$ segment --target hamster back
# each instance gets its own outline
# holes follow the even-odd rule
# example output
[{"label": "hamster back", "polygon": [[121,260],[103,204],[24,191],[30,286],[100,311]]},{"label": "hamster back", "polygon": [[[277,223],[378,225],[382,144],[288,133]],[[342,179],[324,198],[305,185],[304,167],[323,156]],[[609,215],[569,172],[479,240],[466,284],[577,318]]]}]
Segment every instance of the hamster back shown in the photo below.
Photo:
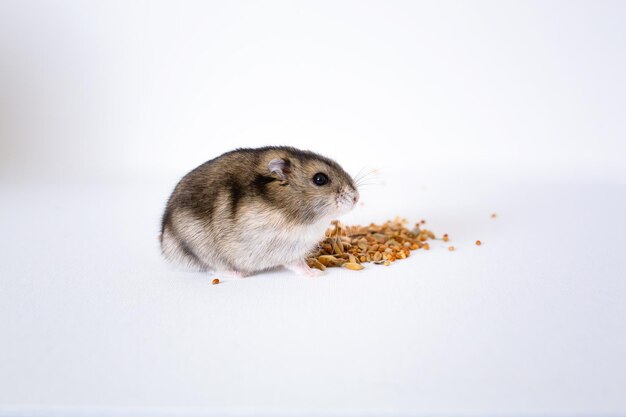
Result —
[{"label": "hamster back", "polygon": [[336,162],[318,154],[289,147],[265,147],[254,149],[239,149],[224,154],[197,167],[180,180],[169,199],[162,218],[161,245],[163,255],[169,260],[195,270],[209,271],[238,276],[243,276],[282,265],[301,274],[314,274],[305,263],[305,256],[312,251],[323,236],[330,220],[352,209],[360,197],[353,180]]}]

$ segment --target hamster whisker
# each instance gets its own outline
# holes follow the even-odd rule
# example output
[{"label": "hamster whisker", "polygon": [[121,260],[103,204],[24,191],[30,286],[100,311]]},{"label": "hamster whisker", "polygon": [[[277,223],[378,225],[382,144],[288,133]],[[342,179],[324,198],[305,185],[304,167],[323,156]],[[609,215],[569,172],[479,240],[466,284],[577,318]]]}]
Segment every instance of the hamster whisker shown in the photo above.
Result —
[{"label": "hamster whisker", "polygon": [[361,188],[365,186],[376,185],[382,185],[382,182],[380,181],[375,180],[371,180],[366,182],[365,181],[358,184],[357,185],[358,188]]},{"label": "hamster whisker", "polygon": [[368,168],[368,164],[365,164],[353,178],[353,180],[355,183],[362,179],[367,177],[367,176],[372,174],[376,172],[376,169],[372,168]]},{"label": "hamster whisker", "polygon": [[353,178],[354,182],[355,180],[355,183],[360,176],[367,166],[367,164],[366,164],[362,166],[362,167]]},{"label": "hamster whisker", "polygon": [[356,180],[354,181],[357,186],[366,181],[374,179],[376,174],[372,171],[373,172],[368,172],[364,174]]}]

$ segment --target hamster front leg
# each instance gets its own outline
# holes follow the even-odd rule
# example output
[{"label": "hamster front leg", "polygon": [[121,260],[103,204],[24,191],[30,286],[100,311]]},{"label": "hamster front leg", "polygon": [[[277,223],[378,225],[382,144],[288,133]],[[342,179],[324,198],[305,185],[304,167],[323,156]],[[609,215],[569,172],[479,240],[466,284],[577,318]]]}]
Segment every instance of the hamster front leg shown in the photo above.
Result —
[{"label": "hamster front leg", "polygon": [[313,277],[322,275],[323,273],[321,270],[310,268],[304,260],[299,260],[299,261],[289,264],[284,265],[285,268],[297,274],[302,276]]}]

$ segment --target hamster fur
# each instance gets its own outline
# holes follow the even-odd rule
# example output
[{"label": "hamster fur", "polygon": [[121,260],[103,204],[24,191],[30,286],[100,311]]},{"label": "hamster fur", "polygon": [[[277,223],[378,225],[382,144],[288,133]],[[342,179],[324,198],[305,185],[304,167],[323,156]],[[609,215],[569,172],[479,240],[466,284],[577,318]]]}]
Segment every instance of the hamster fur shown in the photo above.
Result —
[{"label": "hamster fur", "polygon": [[160,239],[162,252],[166,259],[192,269],[242,277],[260,271],[282,266],[303,275],[315,275],[321,272],[307,267],[305,258],[316,246],[332,219],[352,209],[359,199],[359,194],[352,178],[334,161],[312,152],[282,146],[251,149],[238,149],[224,154],[197,167],[182,178],[169,198],[163,217]]}]

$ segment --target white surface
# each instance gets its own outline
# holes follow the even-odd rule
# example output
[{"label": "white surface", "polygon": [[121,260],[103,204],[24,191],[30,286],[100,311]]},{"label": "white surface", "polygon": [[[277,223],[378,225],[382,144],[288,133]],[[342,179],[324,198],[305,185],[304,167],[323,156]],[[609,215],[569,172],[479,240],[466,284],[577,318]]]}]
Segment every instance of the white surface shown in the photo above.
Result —
[{"label": "white surface", "polygon": [[[423,217],[437,234],[448,233],[458,250],[450,253],[441,241],[388,268],[372,266],[361,272],[331,270],[321,278],[298,278],[284,270],[211,286],[209,275],[172,271],[159,258],[156,237],[161,206],[171,186],[116,184],[57,186],[3,185],[0,227],[4,236],[0,261],[0,335],[0,414],[19,411],[62,415],[71,410],[149,414],[157,408],[163,413],[201,412],[218,415],[226,411],[292,415],[297,412],[351,414],[361,411],[384,414],[475,413],[495,414],[626,413],[626,326],[625,235],[626,189],[623,185],[436,184],[408,178],[401,184],[365,189],[364,205],[349,217],[352,221],[382,219],[397,214],[417,220]],[[485,242],[480,248],[472,244],[477,238]]]}]

